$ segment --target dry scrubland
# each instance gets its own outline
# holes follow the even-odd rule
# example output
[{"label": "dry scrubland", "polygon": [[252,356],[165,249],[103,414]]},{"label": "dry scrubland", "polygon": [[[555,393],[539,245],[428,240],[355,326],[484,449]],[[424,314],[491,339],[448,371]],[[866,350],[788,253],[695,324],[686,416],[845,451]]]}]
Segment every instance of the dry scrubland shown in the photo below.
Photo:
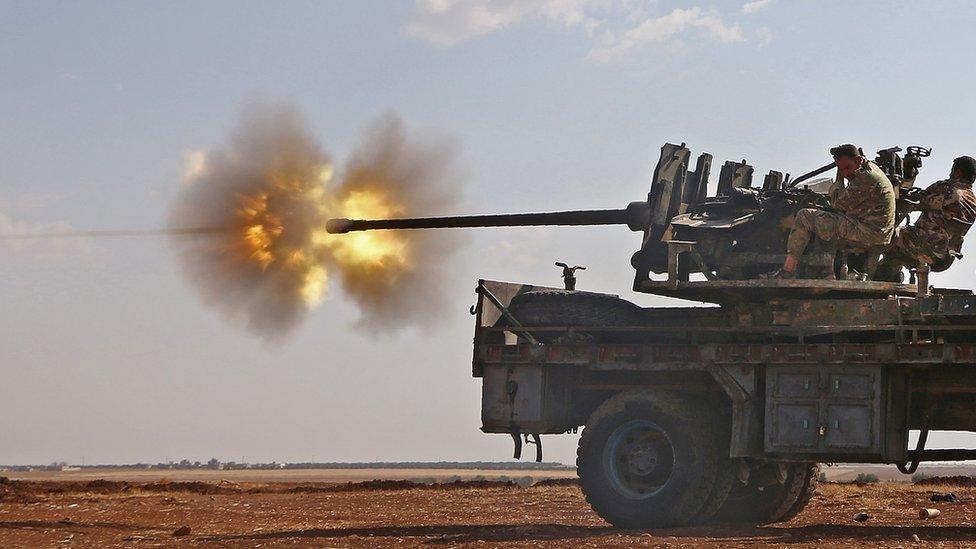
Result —
[{"label": "dry scrubland", "polygon": [[[799,547],[870,546],[971,546],[976,543],[976,488],[966,486],[920,485],[885,483],[862,486],[829,483],[823,486],[806,510],[789,523],[764,527],[724,525],[636,532],[611,529],[591,511],[572,478],[544,481],[530,487],[487,481],[450,483],[428,486],[393,480],[340,484],[324,482],[247,482],[227,479],[214,482],[190,481],[131,482],[104,480],[8,480],[0,484],[0,547],[255,547],[500,546],[614,546],[727,547],[777,545]],[[930,494],[951,490],[961,499],[957,504],[929,502]],[[939,507],[942,516],[924,522],[916,517],[918,507]],[[872,516],[866,523],[853,523],[852,516],[863,509]]]}]

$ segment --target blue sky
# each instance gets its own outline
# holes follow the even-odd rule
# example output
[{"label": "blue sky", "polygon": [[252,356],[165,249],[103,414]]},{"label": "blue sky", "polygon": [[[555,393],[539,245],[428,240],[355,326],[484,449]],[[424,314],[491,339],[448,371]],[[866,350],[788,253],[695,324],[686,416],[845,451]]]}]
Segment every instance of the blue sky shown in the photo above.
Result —
[{"label": "blue sky", "polygon": [[[824,164],[827,147],[851,140],[870,150],[915,143],[935,148],[920,177],[923,185],[945,176],[952,157],[976,153],[971,137],[975,6],[968,2],[682,2],[619,0],[542,0],[479,2],[430,0],[413,2],[0,2],[0,232],[79,228],[161,227],[179,187],[188,154],[221,143],[244,102],[258,97],[297,104],[326,148],[340,160],[354,145],[364,127],[381,114],[397,112],[412,133],[454,139],[460,146],[462,213],[622,206],[643,196],[661,143],[682,141],[721,160],[748,158],[761,174],[771,168],[796,173]],[[664,301],[631,293],[629,258],[639,239],[624,228],[502,230],[472,233],[457,263],[424,267],[453,271],[444,290],[456,304],[437,326],[377,335],[354,330],[355,307],[336,291],[282,347],[268,347],[206,308],[179,271],[172,247],[163,239],[0,244],[0,366],[4,375],[2,463],[54,461],[122,462],[182,457],[262,460],[503,459],[511,452],[507,438],[479,434],[479,384],[469,376],[472,290],[478,277],[558,284],[553,259],[585,264],[579,288],[621,294],[647,306]],[[975,252],[968,242],[966,259],[934,280],[939,285],[972,285]],[[567,436],[548,445],[554,459],[571,460],[575,441]]]}]

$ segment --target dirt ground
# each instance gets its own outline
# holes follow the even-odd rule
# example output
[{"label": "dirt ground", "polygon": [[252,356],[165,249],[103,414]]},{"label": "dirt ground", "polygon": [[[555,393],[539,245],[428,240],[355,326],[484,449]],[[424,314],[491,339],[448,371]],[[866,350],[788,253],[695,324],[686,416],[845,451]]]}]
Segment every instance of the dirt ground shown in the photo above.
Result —
[{"label": "dirt ground", "polygon": [[[724,525],[642,531],[624,531],[612,529],[590,510],[573,480],[558,480],[527,487],[490,482],[459,482],[428,486],[399,481],[376,481],[348,484],[305,483],[171,482],[132,483],[120,481],[28,481],[0,480],[0,547],[323,547],[586,546],[744,547],[766,545],[800,547],[872,546],[883,547],[951,547],[976,545],[976,491],[975,487],[884,483],[864,486],[824,484],[805,511],[789,523],[763,527]],[[959,497],[959,503],[931,503],[929,495],[950,490]],[[922,521],[916,515],[920,507],[936,507],[943,512],[938,518]],[[860,524],[851,519],[859,511],[867,511],[872,518]]]},{"label": "dirt ground", "polygon": [[[372,468],[264,469],[242,469],[224,470],[202,469],[139,469],[128,467],[51,471],[45,470],[0,472],[0,476],[18,480],[63,481],[80,481],[103,480],[149,483],[163,480],[176,481],[202,481],[207,482],[230,481],[240,483],[319,483],[332,484],[378,480],[410,480],[423,483],[443,482],[453,480],[516,478],[526,477],[535,481],[563,478],[576,478],[576,469],[530,469],[430,468]],[[946,474],[967,474],[954,471]]]}]

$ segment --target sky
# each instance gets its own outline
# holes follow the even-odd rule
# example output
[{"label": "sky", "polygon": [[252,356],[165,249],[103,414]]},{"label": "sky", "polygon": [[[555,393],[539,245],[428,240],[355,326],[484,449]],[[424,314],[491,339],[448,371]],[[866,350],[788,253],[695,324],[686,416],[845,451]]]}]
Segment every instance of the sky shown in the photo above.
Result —
[{"label": "sky", "polygon": [[[644,196],[662,144],[686,142],[693,152],[710,151],[717,161],[749,159],[760,175],[771,169],[799,174],[829,162],[827,149],[852,141],[869,150],[918,144],[934,148],[918,179],[921,186],[946,176],[953,157],[976,153],[972,137],[976,5],[969,2],[850,2],[601,0],[284,2],[0,2],[0,233],[76,229],[154,228],[164,226],[193,152],[221,144],[248,100],[284,101],[299,107],[319,141],[337,158],[344,158],[376,118],[395,112],[411,133],[457,143],[461,202],[450,214],[621,207]],[[198,293],[181,273],[172,244],[163,237],[0,243],[0,463],[126,463],[170,460],[323,461],[502,460],[512,457],[509,437],[479,433],[480,385],[470,370],[473,290],[479,278],[559,285],[558,260],[584,265],[578,288],[618,294],[645,306],[675,303],[631,292],[630,258],[640,237],[621,227],[471,230],[456,260],[421,268],[448,272],[442,287],[452,305],[433,324],[377,333],[356,325],[356,306],[337,290],[282,344],[268,345],[203,305]],[[932,280],[939,286],[973,287],[975,237],[963,248],[966,258]],[[546,437],[547,459],[573,462],[576,439],[568,436]],[[976,444],[970,435],[953,434],[931,439],[942,444]]]}]

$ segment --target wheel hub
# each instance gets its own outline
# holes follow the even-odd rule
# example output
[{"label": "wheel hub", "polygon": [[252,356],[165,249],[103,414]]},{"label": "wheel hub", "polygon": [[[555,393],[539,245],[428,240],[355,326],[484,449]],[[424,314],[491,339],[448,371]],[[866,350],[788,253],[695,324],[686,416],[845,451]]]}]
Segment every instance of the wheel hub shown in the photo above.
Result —
[{"label": "wheel hub", "polygon": [[648,444],[639,444],[625,459],[627,468],[633,475],[645,476],[650,474],[658,465],[658,456],[656,450]]},{"label": "wheel hub", "polygon": [[662,428],[648,420],[632,420],[618,427],[610,436],[604,453],[605,464],[612,486],[624,496],[635,499],[645,499],[651,497],[667,484],[672,472],[674,461],[674,450],[667,435]]}]

